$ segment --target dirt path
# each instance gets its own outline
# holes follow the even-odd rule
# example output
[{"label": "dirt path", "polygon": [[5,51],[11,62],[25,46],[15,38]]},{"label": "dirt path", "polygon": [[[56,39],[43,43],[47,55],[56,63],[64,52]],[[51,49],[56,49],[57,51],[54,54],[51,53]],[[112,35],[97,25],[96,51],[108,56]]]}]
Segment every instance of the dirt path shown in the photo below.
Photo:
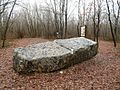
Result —
[{"label": "dirt path", "polygon": [[24,46],[35,43],[44,42],[48,40],[37,38],[29,38],[31,39],[26,39],[16,40],[12,41],[12,46],[8,48],[2,49],[0,49],[0,90],[43,90],[120,90],[120,48],[114,48],[111,42],[108,42],[100,41],[100,45],[99,52],[96,57],[92,58],[92,59],[79,64],[74,66],[75,67],[70,67],[67,69],[63,70],[63,73],[60,73],[60,71],[49,73],[37,73],[30,75],[19,75],[17,72],[16,74],[12,68],[12,60],[13,52],[14,48],[22,46]]}]

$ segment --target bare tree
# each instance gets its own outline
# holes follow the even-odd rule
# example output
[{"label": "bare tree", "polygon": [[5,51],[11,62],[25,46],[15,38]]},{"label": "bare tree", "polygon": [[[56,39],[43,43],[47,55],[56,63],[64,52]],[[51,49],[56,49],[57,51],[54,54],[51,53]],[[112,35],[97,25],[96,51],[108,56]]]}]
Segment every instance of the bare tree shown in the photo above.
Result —
[{"label": "bare tree", "polygon": [[7,31],[9,27],[9,22],[14,8],[17,0],[14,0],[14,2],[10,12],[7,20],[6,25],[3,36],[3,40],[2,47],[5,47],[5,44]]},{"label": "bare tree", "polygon": [[59,27],[58,16],[57,9],[57,5],[56,0],[54,0],[54,5],[53,9],[54,17],[55,22],[56,32],[55,32],[57,36],[57,32],[59,35],[60,31],[59,33]]},{"label": "bare tree", "polygon": [[115,18],[114,26],[114,30],[116,39],[117,41],[117,31],[119,18],[120,12],[120,2],[117,0],[117,5],[118,9],[117,10],[117,14],[115,11],[115,5],[113,0],[111,0],[113,5],[112,4],[114,18]]},{"label": "bare tree", "polygon": [[96,14],[96,6],[95,2],[96,4],[95,0],[94,1],[94,11],[93,22],[93,26],[94,36],[94,40],[95,42],[96,34],[96,20],[95,22]]},{"label": "bare tree", "polygon": [[4,3],[4,1],[0,0],[0,15],[3,14],[8,4],[10,3],[9,0],[8,1]]},{"label": "bare tree", "polygon": [[68,0],[66,0],[66,4],[65,15],[65,39],[67,35],[67,22],[68,10]]},{"label": "bare tree", "polygon": [[80,1],[82,0],[79,0],[78,3],[78,21],[77,28],[78,38],[80,35],[80,19],[81,21],[80,14]]},{"label": "bare tree", "polygon": [[85,21],[86,13],[86,2],[87,1],[83,0],[83,18],[82,25],[85,25]]},{"label": "bare tree", "polygon": [[60,0],[60,28],[61,38],[63,38],[64,32],[63,34],[64,30],[64,17],[65,5],[65,0]]},{"label": "bare tree", "polygon": [[111,18],[111,14],[109,5],[108,0],[106,0],[107,8],[108,12],[108,16],[110,27],[113,40],[114,44],[114,47],[116,47],[116,42],[115,35],[113,29]]},{"label": "bare tree", "polygon": [[2,38],[3,34],[3,14],[5,13],[6,9],[6,8],[10,2],[8,1],[10,0],[8,0],[5,2],[4,0],[0,0],[0,37],[1,35],[0,40]]},{"label": "bare tree", "polygon": [[90,22],[89,22],[91,18],[92,14],[91,16],[92,10],[92,6],[93,2],[90,2],[86,10],[87,10],[86,13],[86,25],[89,25]]},{"label": "bare tree", "polygon": [[96,31],[97,29],[96,34],[96,39],[98,44],[99,44],[98,40],[100,29],[100,24],[101,20],[100,22],[101,18],[102,6],[102,4],[103,0],[97,0],[97,7],[98,5],[97,9],[98,7],[97,14],[97,18]]},{"label": "bare tree", "polygon": [[[105,37],[107,37],[103,39],[111,40],[111,30],[108,29],[110,28],[108,24],[109,23],[109,19],[108,16],[104,10],[104,9],[108,11],[108,9],[104,6],[102,6],[101,2],[105,2],[102,0],[95,0],[91,1],[88,3],[85,2],[85,0],[76,0],[78,1],[76,4],[76,1],[60,0],[51,0],[51,2],[46,2],[46,5],[48,6],[43,5],[45,6],[35,4],[32,6],[28,5],[30,4],[23,5],[21,11],[15,12],[12,18],[11,16],[9,21],[8,19],[10,8],[14,1],[15,0],[4,0],[6,1],[3,3],[1,3],[0,6],[0,13],[1,11],[0,17],[2,17],[1,22],[2,20],[2,24],[0,27],[1,28],[0,31],[2,31],[2,35],[4,35],[3,31],[5,31],[5,28],[7,24],[8,24],[7,28],[8,28],[6,33],[7,33],[8,37],[7,35],[8,39],[10,36],[14,38],[31,37],[36,37],[55,38],[57,32],[58,36],[58,38],[64,38],[69,37],[80,36],[80,26],[84,25],[86,24],[88,29],[87,32],[88,38],[93,38],[94,36],[94,40],[98,42],[98,38]],[[120,10],[118,6],[120,6],[119,0],[117,0],[117,4],[115,1],[111,0],[110,1],[109,5],[110,12],[110,17],[113,29],[114,36],[116,36],[115,39],[119,38],[119,26],[120,22],[119,17]],[[74,10],[75,10],[77,5],[78,5],[78,17],[77,19]],[[3,11],[3,6],[6,5],[7,5],[4,10]],[[74,7],[71,7],[73,4],[74,1],[75,5]],[[113,9],[110,5],[113,5],[114,8]],[[8,4],[6,3],[8,1],[9,1]],[[102,3],[105,4],[106,6],[106,3]],[[7,23],[6,23],[7,21],[9,22]],[[14,22],[16,23],[11,23]],[[77,24],[76,22],[77,20]],[[77,32],[76,30],[77,28]]]}]

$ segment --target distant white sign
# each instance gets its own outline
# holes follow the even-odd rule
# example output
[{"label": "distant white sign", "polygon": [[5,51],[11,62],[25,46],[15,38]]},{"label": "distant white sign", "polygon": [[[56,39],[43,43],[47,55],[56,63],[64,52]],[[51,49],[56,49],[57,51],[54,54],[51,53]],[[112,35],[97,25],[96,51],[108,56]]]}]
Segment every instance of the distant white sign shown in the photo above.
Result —
[{"label": "distant white sign", "polygon": [[85,35],[86,32],[85,31],[86,27],[84,26],[82,26],[81,29],[81,37],[85,37],[86,33]]}]

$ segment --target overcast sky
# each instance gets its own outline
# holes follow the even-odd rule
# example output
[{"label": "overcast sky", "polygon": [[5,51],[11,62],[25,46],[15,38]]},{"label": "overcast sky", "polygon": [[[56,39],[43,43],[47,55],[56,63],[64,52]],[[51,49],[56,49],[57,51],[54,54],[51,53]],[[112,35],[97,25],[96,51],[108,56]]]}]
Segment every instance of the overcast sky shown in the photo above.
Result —
[{"label": "overcast sky", "polygon": [[[78,10],[78,2],[79,0],[68,0],[69,5],[68,3],[69,7],[68,5],[68,16],[70,14],[71,15],[76,17],[74,18],[77,18]],[[19,0],[23,3],[26,4],[30,4],[31,6],[35,4],[36,3],[38,5],[46,6],[46,1],[48,3],[51,1],[49,0]],[[85,3],[86,5],[86,9],[88,7],[89,3],[95,1],[93,0],[85,0],[83,1],[87,1]],[[83,14],[83,7],[82,9],[83,3],[81,3],[80,7],[81,5],[81,14]],[[18,6],[16,6],[16,10],[18,10]],[[50,0],[52,1],[54,0]],[[81,0],[82,2],[83,0]],[[113,0],[115,1],[117,0]]]},{"label": "overcast sky", "polygon": [[[68,5],[70,5],[68,7],[69,14],[73,14],[76,15],[78,11],[77,11],[77,7],[78,7],[77,5],[78,5],[78,0],[68,0],[68,2],[69,4]],[[46,1],[48,3],[50,2],[50,0],[21,0],[21,2],[26,4],[29,3],[31,6],[34,5],[36,2],[38,5],[46,6]],[[85,0],[85,1],[88,1],[86,2],[86,6],[88,5],[88,3],[93,0]],[[52,0],[51,0],[52,1]],[[82,10],[81,11],[82,11]]]},{"label": "overcast sky", "polygon": [[[50,0],[18,0],[21,1],[23,3],[27,4],[28,3],[32,5],[34,5],[36,2],[38,5],[42,5],[45,6],[47,1],[48,4],[50,1]],[[70,7],[72,8],[76,7],[77,8],[76,6],[79,0],[68,0],[69,6]],[[87,7],[89,3],[95,1],[93,0],[82,0],[80,1],[85,1],[86,5],[86,7]],[[112,1],[116,1],[118,0],[114,0]],[[83,5],[82,3],[81,6]],[[52,1],[54,0],[51,0]],[[69,9],[70,9],[71,8],[69,8]]]}]

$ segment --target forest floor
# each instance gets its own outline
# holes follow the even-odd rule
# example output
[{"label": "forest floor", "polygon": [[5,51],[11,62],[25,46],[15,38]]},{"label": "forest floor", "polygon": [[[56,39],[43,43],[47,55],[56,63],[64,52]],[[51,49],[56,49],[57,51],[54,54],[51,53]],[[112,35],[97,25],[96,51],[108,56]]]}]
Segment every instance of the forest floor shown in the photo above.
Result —
[{"label": "forest floor", "polygon": [[60,71],[58,71],[50,73],[36,73],[29,75],[20,75],[13,70],[13,63],[12,59],[13,53],[14,48],[24,46],[35,43],[43,42],[48,41],[48,40],[37,38],[30,38],[28,39],[18,39],[10,41],[11,46],[3,49],[0,49],[0,90],[120,90],[120,43],[119,43],[117,48],[114,48],[112,42],[102,41],[100,41],[99,49],[99,53],[93,58],[89,60],[73,66],[68,68],[69,69],[62,70],[62,74]]}]

